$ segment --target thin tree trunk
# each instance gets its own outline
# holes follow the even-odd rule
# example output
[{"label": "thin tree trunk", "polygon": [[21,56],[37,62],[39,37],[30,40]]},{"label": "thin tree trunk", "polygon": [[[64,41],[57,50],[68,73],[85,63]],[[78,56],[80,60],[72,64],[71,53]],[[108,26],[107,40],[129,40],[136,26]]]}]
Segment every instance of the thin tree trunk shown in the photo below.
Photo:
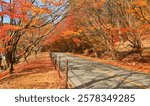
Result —
[{"label": "thin tree trunk", "polygon": [[14,63],[10,63],[9,72],[9,74],[12,74],[14,69],[13,64]]}]

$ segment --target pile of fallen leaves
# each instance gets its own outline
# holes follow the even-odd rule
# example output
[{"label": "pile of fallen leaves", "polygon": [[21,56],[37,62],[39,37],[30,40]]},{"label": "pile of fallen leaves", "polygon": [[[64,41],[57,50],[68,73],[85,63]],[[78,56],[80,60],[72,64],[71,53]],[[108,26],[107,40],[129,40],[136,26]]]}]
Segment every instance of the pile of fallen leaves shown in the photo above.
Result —
[{"label": "pile of fallen leaves", "polygon": [[59,72],[56,70],[55,70],[53,65],[49,58],[48,53],[45,53],[41,54],[36,58],[32,57],[29,61],[29,63],[24,62],[18,63],[20,64],[15,65],[15,69],[13,74],[11,75],[8,74],[8,71],[0,72],[0,88],[3,88],[10,89],[10,88],[30,89],[34,88],[35,90],[36,88],[43,89],[48,89],[65,88],[65,78],[61,76]]}]

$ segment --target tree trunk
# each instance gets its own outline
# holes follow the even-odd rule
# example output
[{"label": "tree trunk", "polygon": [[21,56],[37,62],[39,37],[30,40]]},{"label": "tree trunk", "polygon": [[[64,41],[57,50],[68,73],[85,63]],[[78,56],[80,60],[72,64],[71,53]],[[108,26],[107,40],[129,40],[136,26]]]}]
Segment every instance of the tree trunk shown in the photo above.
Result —
[{"label": "tree trunk", "polygon": [[14,58],[13,55],[13,51],[8,51],[6,55],[7,64],[9,68],[9,74],[12,74],[14,69],[13,67],[14,61],[15,56]]},{"label": "tree trunk", "polygon": [[98,58],[98,53],[96,49],[94,48],[93,47],[95,58]]},{"label": "tree trunk", "polygon": [[117,52],[114,50],[113,49],[111,53],[112,55],[112,59],[114,60],[118,60]]},{"label": "tree trunk", "polygon": [[12,74],[14,69],[13,68],[14,60],[12,52],[13,54],[12,50],[9,55],[9,74]]},{"label": "tree trunk", "polygon": [[13,63],[10,63],[9,72],[9,74],[12,74],[14,69],[13,67]]}]

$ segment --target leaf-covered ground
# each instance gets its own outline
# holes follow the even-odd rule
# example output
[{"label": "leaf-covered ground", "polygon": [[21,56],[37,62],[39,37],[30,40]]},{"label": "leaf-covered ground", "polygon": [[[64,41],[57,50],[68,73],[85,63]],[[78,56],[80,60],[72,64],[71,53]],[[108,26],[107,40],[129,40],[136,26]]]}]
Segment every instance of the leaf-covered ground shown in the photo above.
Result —
[{"label": "leaf-covered ground", "polygon": [[37,58],[33,57],[31,57],[28,64],[26,62],[20,63],[19,64],[15,66],[14,74],[10,75],[9,76],[8,71],[2,72],[0,72],[0,88],[3,89],[17,89],[15,88],[24,89],[56,89],[65,88],[65,79],[62,77],[60,75],[58,71],[54,70],[53,64],[51,62],[49,56],[48,58],[48,53],[42,53],[44,54],[40,54]]}]

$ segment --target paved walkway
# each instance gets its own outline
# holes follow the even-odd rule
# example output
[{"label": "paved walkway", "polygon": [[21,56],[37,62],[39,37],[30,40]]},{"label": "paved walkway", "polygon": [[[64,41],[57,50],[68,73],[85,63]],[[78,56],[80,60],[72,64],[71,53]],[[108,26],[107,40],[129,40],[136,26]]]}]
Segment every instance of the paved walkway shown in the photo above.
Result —
[{"label": "paved walkway", "polygon": [[95,89],[143,89],[147,88],[150,89],[150,74],[141,73],[139,72],[131,71],[113,66],[111,65],[104,64],[99,62],[95,62],[90,60],[75,56],[62,53],[53,53],[53,55],[61,56],[61,60],[62,60],[61,64],[61,68],[63,68],[64,64],[63,60],[69,60],[69,79],[72,84],[74,87],[75,88],[80,88],[86,89],[84,88],[90,89],[88,88]]}]

